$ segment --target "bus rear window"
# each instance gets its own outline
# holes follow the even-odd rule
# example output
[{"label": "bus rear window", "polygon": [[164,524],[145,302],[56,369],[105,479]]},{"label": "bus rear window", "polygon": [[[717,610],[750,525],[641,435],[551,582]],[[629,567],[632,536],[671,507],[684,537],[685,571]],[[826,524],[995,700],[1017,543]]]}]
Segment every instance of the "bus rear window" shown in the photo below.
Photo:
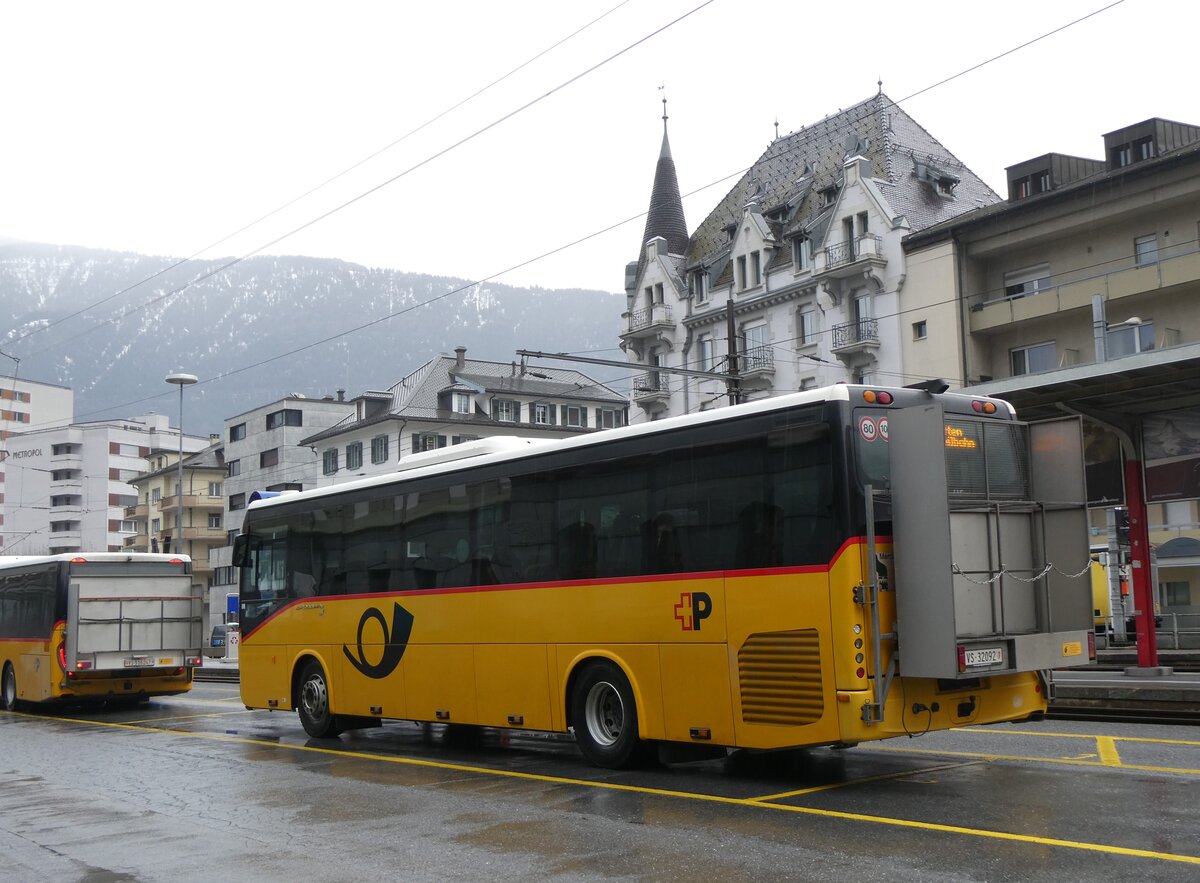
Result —
[{"label": "bus rear window", "polygon": [[[948,493],[951,499],[978,500],[1030,500],[1028,430],[1024,424],[1001,421],[950,418],[945,421],[944,447]],[[863,483],[882,489],[890,486],[889,435],[888,411],[858,408],[855,412],[855,443],[859,469]]]}]

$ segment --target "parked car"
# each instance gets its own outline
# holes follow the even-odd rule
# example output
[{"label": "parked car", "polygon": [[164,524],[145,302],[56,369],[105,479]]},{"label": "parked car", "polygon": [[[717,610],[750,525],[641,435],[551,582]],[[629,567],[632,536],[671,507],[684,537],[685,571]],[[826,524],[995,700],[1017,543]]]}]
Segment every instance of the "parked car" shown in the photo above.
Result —
[{"label": "parked car", "polygon": [[238,623],[214,624],[210,638],[208,655],[213,656],[221,656],[225,655],[228,640],[229,632],[238,628]]}]

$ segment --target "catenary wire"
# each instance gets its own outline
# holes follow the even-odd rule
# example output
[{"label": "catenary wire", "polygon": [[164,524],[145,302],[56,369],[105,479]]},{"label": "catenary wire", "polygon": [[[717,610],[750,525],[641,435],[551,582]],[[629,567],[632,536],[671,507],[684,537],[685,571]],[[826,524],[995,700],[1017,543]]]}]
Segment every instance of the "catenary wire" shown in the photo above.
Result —
[{"label": "catenary wire", "polygon": [[627,4],[631,0],[622,0],[618,4],[536,54],[509,71],[382,147],[334,175],[232,232],[183,258],[104,298],[15,338],[13,342],[19,342],[65,322],[127,293],[177,268],[256,226],[347,175],[448,115],[504,81],[543,57]]},{"label": "catenary wire", "polygon": [[[533,100],[467,137],[424,160],[420,163],[318,217],[249,253],[191,281],[183,286],[150,300],[136,309],[142,309],[180,292],[228,268],[331,215],[431,161],[502,122],[566,86],[637,45],[694,13],[713,0],[704,3],[594,66],[564,82],[541,97]],[[512,266],[406,308],[312,343],[288,351],[267,359],[223,373],[203,383],[224,379],[349,335],[450,296],[464,292],[484,282],[489,281],[615,229],[645,216],[646,212],[641,212],[628,218]],[[1004,57],[1017,49],[1030,45],[1053,34],[1058,33],[1099,13],[1110,9],[1124,0],[1117,1],[1025,43],[1020,46],[985,61],[903,99],[905,100],[928,91],[936,86]],[[731,173],[689,192],[685,197],[689,197],[746,172],[754,166],[750,166]],[[160,398],[167,393],[160,393],[87,413],[103,413]],[[110,320],[96,327],[97,328],[118,320]],[[134,311],[129,311],[118,318],[124,318]],[[850,127],[848,123],[842,127],[848,131]],[[771,159],[767,157],[756,163]]]}]

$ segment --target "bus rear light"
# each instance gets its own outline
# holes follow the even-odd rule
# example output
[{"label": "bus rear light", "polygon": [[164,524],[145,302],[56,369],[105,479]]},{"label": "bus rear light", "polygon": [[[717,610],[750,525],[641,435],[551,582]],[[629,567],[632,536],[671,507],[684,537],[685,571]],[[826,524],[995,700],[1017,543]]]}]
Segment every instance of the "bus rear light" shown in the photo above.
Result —
[{"label": "bus rear light", "polygon": [[185,563],[183,559],[178,558],[170,559],[168,563],[172,565],[182,566]]},{"label": "bus rear light", "polygon": [[712,736],[711,732],[711,728],[705,727],[692,727],[689,731],[691,738],[695,740],[711,740]]},{"label": "bus rear light", "polygon": [[83,557],[75,557],[70,560],[70,564],[82,564],[87,563],[87,559]]},{"label": "bus rear light", "polygon": [[196,656],[191,657],[186,657],[185,662],[185,666],[197,667],[202,665],[202,657]]},{"label": "bus rear light", "polygon": [[856,677],[860,679],[866,677],[865,669],[861,666],[856,669]]},{"label": "bus rear light", "polygon": [[92,669],[92,662],[85,660],[76,661],[75,668],[77,671],[88,670]]},{"label": "bus rear light", "polygon": [[889,393],[885,391],[881,391],[877,393],[876,400],[879,404],[887,405],[893,403],[893,396]]},{"label": "bus rear light", "polygon": [[967,671],[966,660],[966,649],[964,645],[957,645],[957,665],[959,674]]},{"label": "bus rear light", "polygon": [[1088,654],[1089,660],[1094,661],[1096,658],[1096,648],[1095,631],[1088,631]]},{"label": "bus rear light", "polygon": [[893,403],[893,397],[891,393],[884,391],[864,390],[862,396],[864,401],[869,404],[878,404],[887,405]]},{"label": "bus rear light", "polygon": [[60,642],[57,647],[57,656],[60,667],[64,672],[67,671],[67,662],[66,657],[65,642]]},{"label": "bus rear light", "polygon": [[990,415],[996,413],[997,408],[994,402],[977,400],[973,400],[972,403],[972,409],[978,413],[988,414]]}]

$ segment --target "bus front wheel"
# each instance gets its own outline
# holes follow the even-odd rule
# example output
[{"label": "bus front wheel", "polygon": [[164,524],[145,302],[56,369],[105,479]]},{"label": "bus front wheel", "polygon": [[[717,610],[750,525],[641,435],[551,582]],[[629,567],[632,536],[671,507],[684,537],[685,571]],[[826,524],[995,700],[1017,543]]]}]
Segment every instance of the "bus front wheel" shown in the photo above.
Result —
[{"label": "bus front wheel", "polygon": [[611,769],[622,769],[632,767],[640,760],[644,746],[638,737],[638,721],[636,705],[629,680],[619,666],[607,661],[599,661],[591,664],[579,675],[572,693],[572,719],[577,743],[586,759],[596,766]]},{"label": "bus front wheel", "polygon": [[5,664],[2,679],[2,691],[4,708],[8,711],[16,711],[20,709],[21,704],[17,697],[18,695],[15,671],[11,664]]},{"label": "bus front wheel", "polygon": [[316,660],[310,660],[303,669],[298,688],[296,707],[304,729],[309,736],[320,739],[336,737],[340,732],[330,708],[330,693],[327,679],[322,667]]}]

